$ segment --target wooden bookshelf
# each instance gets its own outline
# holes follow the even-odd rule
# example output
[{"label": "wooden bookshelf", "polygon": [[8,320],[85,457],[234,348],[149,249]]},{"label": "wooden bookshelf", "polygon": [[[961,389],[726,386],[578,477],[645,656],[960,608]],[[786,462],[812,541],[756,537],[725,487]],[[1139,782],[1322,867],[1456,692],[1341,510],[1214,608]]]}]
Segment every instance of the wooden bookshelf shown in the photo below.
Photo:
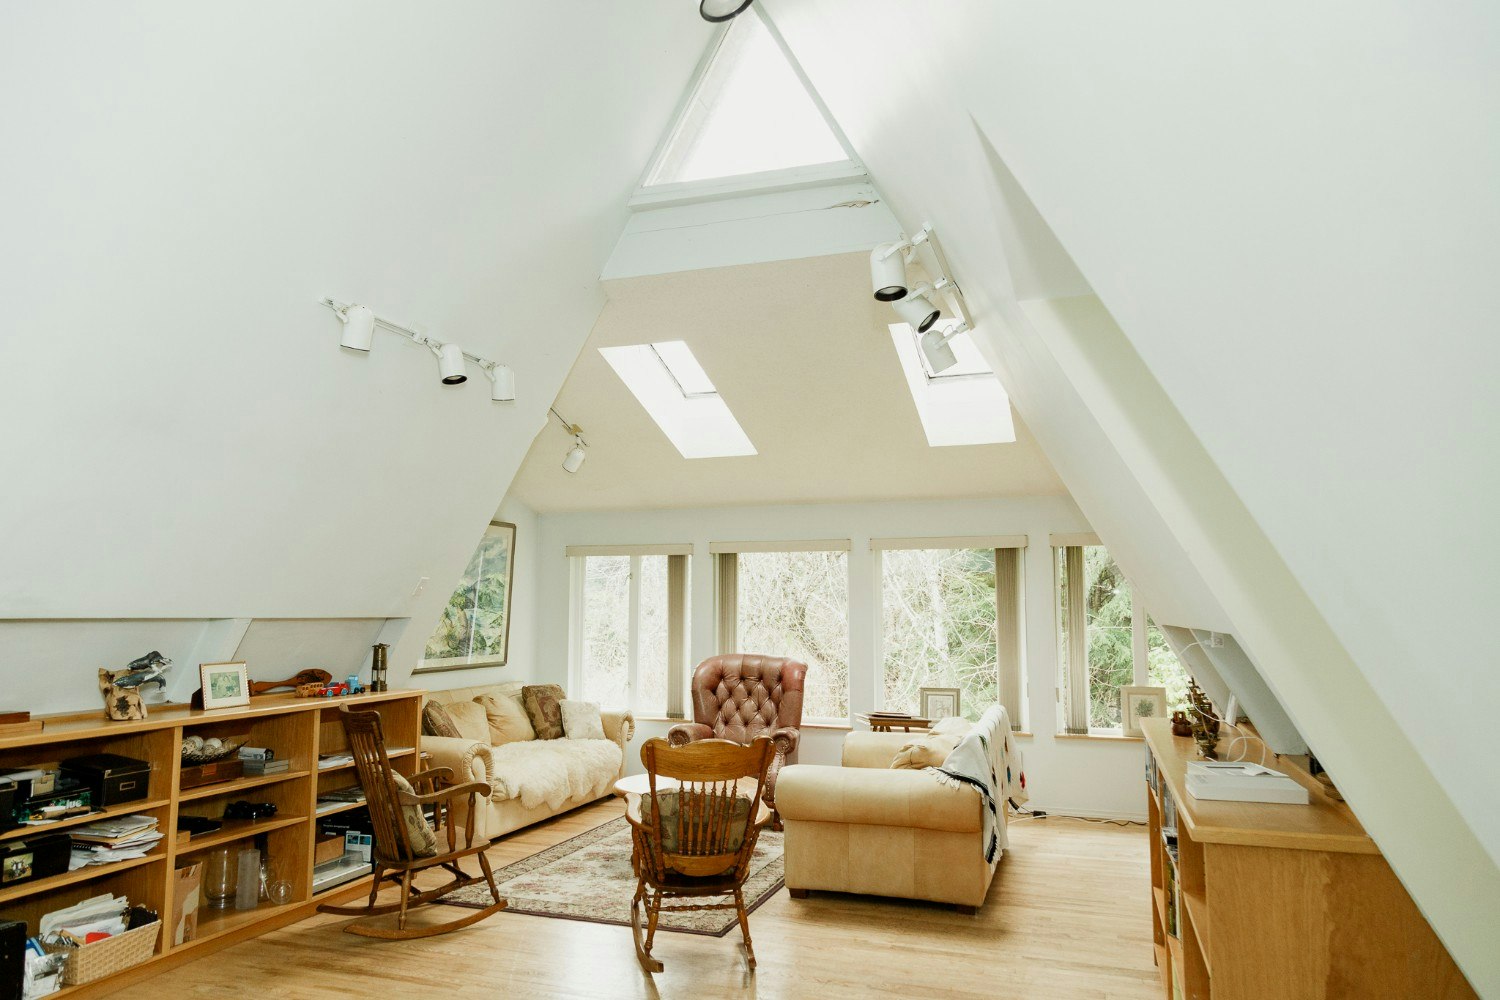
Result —
[{"label": "wooden bookshelf", "polygon": [[[94,753],[116,753],[152,762],[146,799],[49,824],[3,832],[0,841],[60,832],[112,815],[139,813],[155,817],[165,837],[146,857],[81,869],[0,890],[0,919],[25,921],[33,935],[42,915],[102,893],[122,894],[161,913],[165,924],[156,955],[149,962],[95,983],[65,989],[54,996],[77,1000],[98,998],[164,969],[303,918],[319,903],[369,892],[369,876],[313,894],[313,850],[319,818],[315,806],[318,794],[359,784],[352,765],[318,770],[318,755],[348,750],[338,711],[344,704],[380,712],[387,741],[395,768],[409,776],[419,767],[421,691],[396,691],[337,699],[298,699],[292,694],[255,697],[249,707],[206,711],[177,706],[152,706],[150,718],[135,722],[107,722],[100,711],[47,717],[44,732],[0,739],[0,771],[55,765],[64,759]],[[195,863],[211,848],[246,843],[263,837],[272,863],[293,886],[293,902],[282,905],[266,903],[248,911],[201,909],[196,938],[174,946],[170,922],[173,875],[178,866]],[[180,790],[180,745],[186,735],[248,735],[251,745],[269,747],[292,764],[289,772],[245,778]],[[226,821],[222,829],[186,840],[175,836],[178,817],[192,815],[219,819],[228,803],[244,798],[275,803],[276,816],[253,821]]]},{"label": "wooden bookshelf", "polygon": [[[1148,780],[1148,818],[1155,959],[1167,1000],[1339,1000],[1350,997],[1472,998],[1476,995],[1347,805],[1329,798],[1319,783],[1287,760],[1267,761],[1310,789],[1310,805],[1197,800],[1186,793],[1186,764],[1198,757],[1193,740],[1171,736],[1169,721],[1148,718],[1142,722],[1154,785]],[[1168,812],[1176,818],[1175,861],[1163,833]]]}]

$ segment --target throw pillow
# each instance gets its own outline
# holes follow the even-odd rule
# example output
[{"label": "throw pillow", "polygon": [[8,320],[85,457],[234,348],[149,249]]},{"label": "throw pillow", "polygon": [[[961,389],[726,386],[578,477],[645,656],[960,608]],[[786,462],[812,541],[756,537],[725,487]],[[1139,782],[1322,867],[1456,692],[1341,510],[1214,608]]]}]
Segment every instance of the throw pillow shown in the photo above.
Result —
[{"label": "throw pillow", "polygon": [[929,730],[930,734],[945,735],[952,735],[960,737],[966,736],[974,724],[961,717],[955,716],[949,716],[935,723]]},{"label": "throw pillow", "polygon": [[[401,804],[400,809],[407,833],[407,838],[417,857],[431,857],[437,853],[437,836],[424,817],[421,806],[414,804]],[[393,783],[400,792],[414,793],[413,788],[403,775],[393,772]]]},{"label": "throw pillow", "polygon": [[603,740],[607,738],[602,725],[602,714],[598,703],[564,699],[560,704],[564,732],[567,739],[586,740]]},{"label": "throw pillow", "polygon": [[[659,791],[656,797],[661,809],[662,850],[666,853],[676,853],[678,846],[678,820],[679,804],[677,791]],[[727,831],[728,839],[724,853],[737,851],[743,842],[750,811],[750,800],[747,796],[736,795]],[[652,797],[647,794],[642,796],[641,808],[642,824],[648,830],[652,829],[654,810]]]},{"label": "throw pillow", "polygon": [[431,736],[451,738],[459,738],[459,733],[452,719],[443,704],[435,701],[429,701],[423,706],[422,717],[422,734]]},{"label": "throw pillow", "polygon": [[522,703],[538,740],[548,740],[561,738],[564,734],[560,704],[565,697],[560,685],[530,685],[522,688]]},{"label": "throw pillow", "polygon": [[958,746],[959,738],[949,735],[929,734],[911,740],[901,747],[895,756],[890,769],[918,769],[941,766],[949,754]]},{"label": "throw pillow", "polygon": [[473,701],[457,701],[448,703],[445,707],[461,739],[478,741],[488,744],[490,737],[489,725],[484,707]]},{"label": "throw pillow", "polygon": [[490,745],[497,747],[515,742],[535,740],[536,733],[525,711],[516,699],[506,696],[483,695],[473,700],[484,708],[487,719]]}]

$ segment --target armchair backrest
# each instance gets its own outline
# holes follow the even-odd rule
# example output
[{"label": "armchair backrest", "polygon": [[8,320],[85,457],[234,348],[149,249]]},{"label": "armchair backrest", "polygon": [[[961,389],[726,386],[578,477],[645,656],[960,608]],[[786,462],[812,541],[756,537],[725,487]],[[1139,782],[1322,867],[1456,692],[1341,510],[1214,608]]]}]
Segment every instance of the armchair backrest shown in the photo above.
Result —
[{"label": "armchair backrest", "polygon": [[716,738],[747,744],[758,735],[768,735],[782,727],[800,727],[807,665],[791,659],[754,654],[727,654],[708,658],[697,666],[691,679],[695,721],[710,728]]}]

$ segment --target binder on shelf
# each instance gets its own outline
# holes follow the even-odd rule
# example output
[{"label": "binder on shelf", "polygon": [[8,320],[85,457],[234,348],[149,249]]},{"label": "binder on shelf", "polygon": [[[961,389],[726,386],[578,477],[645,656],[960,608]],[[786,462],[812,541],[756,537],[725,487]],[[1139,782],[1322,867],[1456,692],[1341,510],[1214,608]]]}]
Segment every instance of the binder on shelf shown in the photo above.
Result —
[{"label": "binder on shelf", "polygon": [[1307,789],[1287,775],[1252,762],[1229,762],[1206,761],[1188,763],[1186,767],[1186,788],[1197,799],[1293,804],[1309,804],[1310,797]]}]

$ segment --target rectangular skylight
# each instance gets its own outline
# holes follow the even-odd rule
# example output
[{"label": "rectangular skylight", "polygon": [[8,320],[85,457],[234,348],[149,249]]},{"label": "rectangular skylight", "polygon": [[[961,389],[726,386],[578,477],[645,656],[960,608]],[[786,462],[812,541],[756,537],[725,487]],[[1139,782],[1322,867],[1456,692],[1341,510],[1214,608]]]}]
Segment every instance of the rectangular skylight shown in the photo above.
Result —
[{"label": "rectangular skylight", "polygon": [[688,459],[754,455],[758,453],[684,341],[600,348],[601,354],[681,454]]},{"label": "rectangular skylight", "polygon": [[966,332],[948,343],[959,359],[958,365],[938,375],[932,374],[917,343],[914,331],[907,324],[892,324],[889,329],[929,445],[935,447],[1015,442],[1015,433],[1007,393]]}]

